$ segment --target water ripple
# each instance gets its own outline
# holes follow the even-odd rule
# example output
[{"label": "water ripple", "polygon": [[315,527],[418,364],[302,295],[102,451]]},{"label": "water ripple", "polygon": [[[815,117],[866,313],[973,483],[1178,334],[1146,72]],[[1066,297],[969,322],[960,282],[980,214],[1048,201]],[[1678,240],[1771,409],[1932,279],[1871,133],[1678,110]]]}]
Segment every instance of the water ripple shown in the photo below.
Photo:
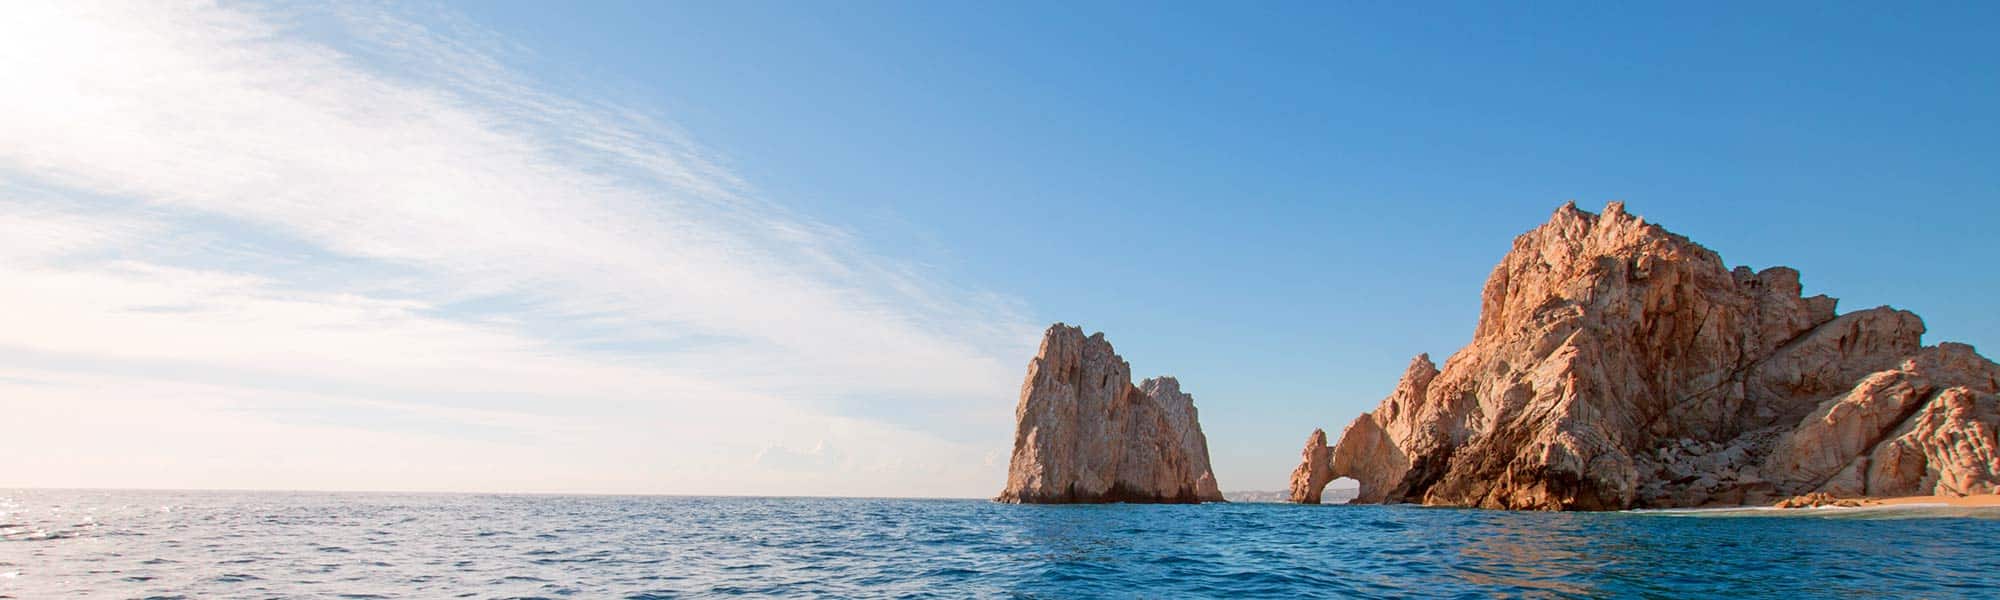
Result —
[{"label": "water ripple", "polygon": [[137,492],[0,491],[0,597],[543,597],[702,598],[732,596],[947,598],[1315,597],[2000,597],[2000,522],[1993,511],[1942,513],[1775,513],[1543,514],[1386,507],[1255,505],[1163,506],[1011,506],[978,501],[822,499]]}]

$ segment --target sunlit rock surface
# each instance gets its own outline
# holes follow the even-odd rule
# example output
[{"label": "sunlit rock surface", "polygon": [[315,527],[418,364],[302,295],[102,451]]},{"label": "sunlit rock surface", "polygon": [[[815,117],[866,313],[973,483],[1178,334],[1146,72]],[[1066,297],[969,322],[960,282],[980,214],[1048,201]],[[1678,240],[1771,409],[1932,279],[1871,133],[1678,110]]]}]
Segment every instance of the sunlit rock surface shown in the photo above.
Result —
[{"label": "sunlit rock surface", "polygon": [[1191,503],[1224,501],[1209,463],[1206,439],[1201,430],[1192,396],[1182,392],[1175,378],[1153,378],[1134,386],[1129,367],[1100,333],[1086,337],[1081,329],[1057,323],[1046,332],[1037,356],[1031,361],[1017,408],[1017,425],[1007,484],[997,501],[1021,503]]},{"label": "sunlit rock surface", "polygon": [[[1798,272],[1785,267],[1727,269],[1718,254],[1611,204],[1599,215],[1565,204],[1544,224],[1518,237],[1486,283],[1474,339],[1437,369],[1425,355],[1413,360],[1393,393],[1342,431],[1325,477],[1313,470],[1310,451],[1301,464],[1307,486],[1333,476],[1360,480],[1359,501],[1545,510],[1592,510],[1762,503],[1817,491],[1836,497],[2000,492],[2000,462],[1996,462],[2000,368],[1963,344],[1920,345],[1925,326],[1915,314],[1884,307],[1837,315],[1832,297],[1802,297]],[[1294,498],[1311,497],[1295,475]]]}]

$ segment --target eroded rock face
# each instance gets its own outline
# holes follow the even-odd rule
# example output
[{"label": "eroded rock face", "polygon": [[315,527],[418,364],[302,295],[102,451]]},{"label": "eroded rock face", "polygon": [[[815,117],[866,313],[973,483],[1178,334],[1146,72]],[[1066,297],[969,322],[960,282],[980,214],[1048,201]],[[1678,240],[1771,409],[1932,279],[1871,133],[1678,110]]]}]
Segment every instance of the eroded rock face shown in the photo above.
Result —
[{"label": "eroded rock face", "polygon": [[2000,486],[2000,453],[1996,453],[1996,391],[2000,391],[2000,367],[1976,354],[1970,346],[1948,343],[1921,350],[1895,367],[1864,376],[1852,389],[1822,404],[1779,441],[1761,471],[1774,481],[1779,494],[1803,494],[1819,490],[1839,497],[1990,493]]},{"label": "eroded rock face", "polygon": [[1326,436],[1323,430],[1315,429],[1309,437],[1301,454],[1301,464],[1291,474],[1289,500],[1294,503],[1309,504],[1321,504],[1322,493],[1329,482],[1333,481],[1332,468],[1332,448],[1328,445]]},{"label": "eroded rock face", "polygon": [[1996,366],[1965,345],[1920,346],[1925,327],[1917,315],[1884,307],[1836,316],[1833,298],[1800,296],[1799,273],[1785,267],[1727,269],[1717,254],[1626,212],[1614,202],[1599,216],[1566,204],[1545,224],[1519,237],[1486,283],[1475,339],[1438,369],[1424,355],[1414,359],[1393,394],[1349,425],[1333,449],[1331,476],[1360,480],[1360,502],[1399,502],[1512,509],[1585,510],[1754,503],[1819,491],[1837,496],[1996,492]]},{"label": "eroded rock face", "polygon": [[1224,501],[1214,476],[1192,396],[1182,392],[1174,377],[1151,378],[1136,386],[1131,381],[1130,368],[1099,332],[1086,338],[1080,328],[1057,323],[1046,332],[1038,355],[1031,361],[1017,408],[1017,429],[1007,485],[996,501],[1022,503],[1187,503]]}]

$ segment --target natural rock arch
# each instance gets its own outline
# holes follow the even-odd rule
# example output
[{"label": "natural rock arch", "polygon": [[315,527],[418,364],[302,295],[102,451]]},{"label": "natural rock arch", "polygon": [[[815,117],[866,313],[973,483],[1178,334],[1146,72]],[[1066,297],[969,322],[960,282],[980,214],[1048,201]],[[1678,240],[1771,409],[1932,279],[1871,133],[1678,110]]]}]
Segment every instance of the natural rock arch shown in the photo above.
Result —
[{"label": "natural rock arch", "polygon": [[1355,495],[1343,499],[1341,503],[1360,501],[1364,498],[1374,498],[1373,502],[1380,502],[1385,493],[1379,484],[1373,484],[1358,477],[1366,472],[1354,470],[1353,465],[1360,457],[1348,457],[1343,460],[1328,443],[1324,430],[1316,429],[1308,438],[1302,453],[1301,463],[1292,475],[1289,499],[1292,503],[1309,504],[1322,504],[1325,498],[1325,490],[1338,482],[1351,482],[1351,485],[1336,486],[1343,489],[1351,487],[1357,490]]},{"label": "natural rock arch", "polygon": [[1362,483],[1358,503],[1415,503],[1509,509],[1588,510],[1760,503],[1814,491],[1836,496],[1961,495],[2000,492],[2000,368],[1964,344],[1921,345],[1926,326],[1915,314],[1883,306],[1838,315],[1833,297],[1803,295],[1797,270],[1728,268],[1718,254],[1611,204],[1599,215],[1565,204],[1543,225],[1519,237],[1486,282],[1473,340],[1438,367],[1426,355],[1414,358],[1391,396],[1353,421],[1329,449],[1323,432],[1315,431],[1293,476],[1294,501],[1317,502],[1333,477],[1350,476]]}]

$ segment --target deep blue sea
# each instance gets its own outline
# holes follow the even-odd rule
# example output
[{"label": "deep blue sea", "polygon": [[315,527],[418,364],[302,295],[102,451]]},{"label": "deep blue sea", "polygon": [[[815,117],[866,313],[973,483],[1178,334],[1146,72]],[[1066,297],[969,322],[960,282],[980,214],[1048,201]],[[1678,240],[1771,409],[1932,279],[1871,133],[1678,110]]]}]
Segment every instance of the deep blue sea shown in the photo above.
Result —
[{"label": "deep blue sea", "polygon": [[1483,597],[2000,597],[2000,513],[1967,509],[1561,514],[1366,506],[1247,504],[1188,506],[1017,506],[970,500],[938,500],[0,490],[0,598],[479,598],[882,597],[916,598]]}]

